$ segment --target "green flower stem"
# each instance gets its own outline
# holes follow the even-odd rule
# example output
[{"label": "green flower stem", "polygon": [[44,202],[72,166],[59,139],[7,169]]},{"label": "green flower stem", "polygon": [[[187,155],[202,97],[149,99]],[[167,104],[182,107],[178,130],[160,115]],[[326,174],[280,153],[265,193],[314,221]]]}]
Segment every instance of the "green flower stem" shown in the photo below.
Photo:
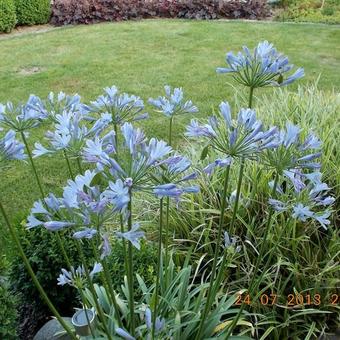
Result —
[{"label": "green flower stem", "polygon": [[167,197],[166,200],[166,216],[165,235],[165,245],[164,243],[165,251],[165,282],[167,282],[168,272],[169,251],[169,225],[170,207],[170,197]]},{"label": "green flower stem", "polygon": [[248,107],[251,108],[252,108],[253,98],[253,94],[254,88],[252,87],[250,87],[249,100]]},{"label": "green flower stem", "polygon": [[[128,270],[127,275],[128,273],[129,298],[130,318],[130,331],[132,336],[136,335],[135,334],[135,325],[134,304],[134,288],[133,267],[133,247],[130,241],[128,244],[128,259],[127,264]],[[128,206],[129,217],[128,218],[128,230],[131,230],[132,226],[132,194],[130,190],[130,200]]]},{"label": "green flower stem", "polygon": [[74,176],[71,166],[69,159],[67,155],[67,154],[66,150],[63,150],[64,157],[66,161],[68,167],[69,173],[71,177],[72,180],[74,180]]},{"label": "green flower stem", "polygon": [[[239,171],[238,181],[237,185],[235,202],[234,204],[232,218],[229,228],[229,229],[233,234],[234,232],[234,228],[237,214],[240,196],[241,190],[242,181],[244,172],[245,162],[245,161],[244,157],[241,161],[241,163]],[[221,263],[221,267],[218,273],[218,274],[214,289],[214,293],[216,293],[219,287],[220,281],[221,283],[222,276],[224,272],[223,270],[227,255],[227,251],[225,250],[224,250],[222,259]]]},{"label": "green flower stem", "polygon": [[23,131],[20,131],[22,139],[25,145],[26,150],[29,157],[31,166],[35,177],[40,191],[42,200],[44,200],[45,196],[43,188],[39,177],[33,160],[32,154],[28,145],[27,140]]},{"label": "green flower stem", "polygon": [[16,245],[21,256],[25,266],[28,272],[31,277],[33,282],[41,295],[41,296],[53,314],[68,334],[73,340],[75,340],[78,338],[74,334],[69,326],[60,315],[50,300],[42,287],[33,271],[31,266],[25,254],[20,242],[17,232],[14,227],[10,223],[1,201],[0,202],[0,210],[3,216],[12,238]]},{"label": "green flower stem", "polygon": [[[45,204],[44,200],[45,196],[43,188],[34,163],[31,151],[27,142],[27,140],[23,131],[21,131],[21,136],[23,141],[25,145],[26,150],[30,160],[31,167],[33,171],[35,177],[40,191],[41,197],[43,204]],[[68,266],[69,267],[71,267],[71,264],[66,252],[59,234],[57,233],[56,232],[56,236],[57,242],[59,247]]]},{"label": "green flower stem", "polygon": [[[261,246],[259,254],[257,257],[257,259],[252,279],[249,285],[249,295],[251,296],[254,290],[253,289],[253,285],[255,281],[256,274],[260,264],[264,251],[264,246],[266,242],[269,232],[271,226],[271,222],[274,211],[273,209],[270,209],[269,215],[267,221],[265,232]],[[242,304],[237,315],[236,316],[233,321],[229,328],[227,333],[225,339],[228,339],[237,324],[238,321],[244,309],[246,304]],[[279,173],[276,173],[272,193],[272,198],[275,195],[279,177]]]},{"label": "green flower stem", "polygon": [[168,143],[170,147],[172,144],[172,133],[173,121],[173,117],[174,116],[170,117],[169,130],[169,138]]},{"label": "green flower stem", "polygon": [[79,155],[77,158],[77,160],[78,168],[80,173],[83,173],[82,167]]},{"label": "green flower stem", "polygon": [[76,240],[76,246],[81,259],[81,262],[84,267],[85,273],[86,278],[89,285],[89,288],[94,300],[97,312],[98,312],[99,317],[102,322],[103,327],[106,334],[109,340],[112,340],[112,338],[107,326],[105,318],[104,313],[98,301],[98,297],[95,290],[93,282],[90,276],[90,273],[88,268],[86,259],[83,251],[82,246],[79,240]]},{"label": "green flower stem", "polygon": [[195,339],[197,340],[201,340],[201,335],[204,325],[205,319],[209,310],[210,310],[212,297],[212,291],[214,286],[214,282],[217,266],[218,256],[221,244],[224,214],[225,209],[226,205],[226,201],[227,191],[229,179],[230,166],[226,166],[224,184],[223,192],[221,198],[221,205],[219,225],[216,245],[213,262],[212,269],[206,302],[205,307],[201,316],[199,326],[198,332]]},{"label": "green flower stem", "polygon": [[160,278],[162,271],[162,263],[161,259],[162,253],[162,244],[163,222],[163,197],[160,201],[159,223],[159,230],[158,251],[158,258],[157,269],[156,280],[155,293],[154,308],[152,318],[152,335],[151,339],[154,339],[155,335],[155,330],[157,313],[158,301],[158,294],[160,282]]},{"label": "green flower stem", "polygon": [[86,300],[84,295],[82,289],[79,289],[80,296],[82,301],[85,313],[85,316],[87,321],[88,327],[89,325],[91,335],[94,340],[95,338],[95,334],[93,329],[92,328],[92,324],[91,326],[87,311]]}]

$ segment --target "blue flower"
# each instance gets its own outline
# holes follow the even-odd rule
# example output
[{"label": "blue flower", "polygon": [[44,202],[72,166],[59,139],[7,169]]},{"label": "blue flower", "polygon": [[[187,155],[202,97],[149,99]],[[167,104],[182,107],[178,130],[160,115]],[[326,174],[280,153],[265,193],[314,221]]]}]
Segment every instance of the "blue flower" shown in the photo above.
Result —
[{"label": "blue flower", "polygon": [[93,236],[97,234],[97,230],[89,228],[86,228],[82,230],[74,233],[73,236],[73,238],[77,239],[81,239],[84,238],[89,239],[93,238]]},{"label": "blue flower", "polygon": [[294,66],[290,64],[287,57],[277,51],[272,44],[265,41],[259,43],[252,54],[247,47],[243,47],[243,53],[239,51],[237,55],[231,52],[227,53],[226,58],[227,68],[217,68],[217,73],[231,73],[236,81],[243,85],[254,88],[269,86],[285,86],[304,76],[304,68],[298,68],[295,72],[284,79],[284,75],[290,72]]},{"label": "blue flower", "polygon": [[21,104],[16,107],[9,101],[5,106],[1,104],[0,113],[0,127],[4,126],[17,132],[23,132],[38,126],[43,120],[47,118],[45,115],[38,112],[30,108],[29,104]]},{"label": "blue flower", "polygon": [[[155,320],[155,332],[156,334],[160,332],[164,329],[165,325],[165,319],[157,316]],[[145,321],[146,325],[149,330],[152,330],[152,313],[150,309],[151,308],[146,308],[145,313]]]},{"label": "blue flower", "polygon": [[120,94],[118,90],[114,85],[110,88],[108,87],[104,89],[104,95],[99,96],[95,101],[92,101],[90,105],[82,105],[82,112],[86,114],[94,112],[97,113],[107,113],[111,115],[112,119],[112,123],[115,125],[122,125],[126,122],[136,121],[148,118],[148,113],[142,112],[144,109],[144,104],[142,100],[138,97],[124,93]]},{"label": "blue flower", "polygon": [[88,138],[96,138],[108,125],[111,121],[111,116],[104,113],[94,124],[90,130],[84,122],[84,117],[82,117],[80,113],[75,113],[71,111],[67,112],[65,111],[61,114],[57,114],[55,117],[55,132],[48,131],[46,134],[46,138],[50,144],[50,148],[46,148],[39,143],[35,143],[35,150],[32,151],[35,158],[47,154],[54,153],[58,151],[65,150],[70,154],[77,157],[79,156]]},{"label": "blue flower", "polygon": [[20,142],[16,140],[16,136],[15,131],[11,130],[7,132],[3,138],[0,138],[0,164],[6,161],[11,160],[22,160],[26,158],[26,156],[24,152],[24,145]]},{"label": "blue flower", "polygon": [[[57,285],[59,285],[64,286],[65,284],[78,288],[82,289],[85,283],[86,283],[85,270],[84,266],[82,265],[77,267],[77,269],[73,268],[75,267],[71,267],[69,272],[63,268],[61,269],[61,273],[57,279]],[[103,271],[103,268],[101,264],[96,262],[93,267],[93,268],[89,274],[90,278],[93,279],[94,275]]]},{"label": "blue flower", "polygon": [[[220,118],[213,116],[208,119],[208,124],[201,125],[193,119],[187,129],[186,136],[193,137],[204,138],[208,140],[209,144],[212,148],[228,157],[237,158],[247,157],[248,158],[253,158],[264,149],[273,148],[279,143],[274,143],[276,135],[277,128],[272,128],[264,132],[262,123],[256,119],[255,111],[248,109],[241,109],[238,114],[237,121],[231,120],[231,114],[229,104],[223,101],[220,105]],[[208,173],[213,170],[213,165],[205,169]]]},{"label": "blue flower", "polygon": [[119,327],[115,329],[116,334],[123,338],[123,339],[128,340],[135,340],[135,337],[131,336],[127,331]]},{"label": "blue flower", "polygon": [[145,234],[144,232],[139,230],[140,229],[140,225],[139,223],[135,223],[129,231],[123,233],[121,232],[116,232],[116,236],[119,238],[123,238],[130,242],[131,242],[131,244],[139,250],[140,250],[140,243],[139,243],[141,238],[144,238]]},{"label": "blue flower", "polygon": [[193,105],[191,101],[186,101],[184,102],[183,98],[184,96],[182,88],[175,88],[172,94],[170,86],[164,86],[166,96],[161,96],[156,99],[149,98],[149,103],[158,109],[158,112],[163,112],[167,117],[172,117],[175,115],[187,113],[194,113],[198,112],[197,107]]},{"label": "blue flower", "polygon": [[276,147],[272,150],[262,153],[262,159],[264,164],[275,169],[281,173],[285,170],[300,169],[316,169],[320,168],[320,163],[314,161],[322,155],[319,151],[321,146],[321,142],[313,133],[309,133],[305,140],[302,136],[302,132],[301,128],[289,122],[287,122],[285,131],[282,129],[275,134],[274,141]]},{"label": "blue flower", "polygon": [[319,172],[305,174],[298,170],[292,170],[288,171],[284,171],[284,175],[289,181],[285,181],[286,187],[284,191],[279,184],[277,192],[281,197],[280,200],[270,198],[269,203],[277,212],[286,212],[295,219],[302,222],[305,222],[310,219],[314,220],[319,223],[325,230],[330,223],[329,218],[331,214],[331,210],[321,210],[325,207],[331,206],[335,200],[333,197],[328,195],[330,189],[327,184],[321,182],[321,173]]},{"label": "blue flower", "polygon": [[109,187],[108,189],[104,191],[103,195],[108,201],[113,203],[116,211],[121,211],[119,212],[125,211],[130,200],[129,187],[123,183],[124,182],[120,179],[119,179],[114,183],[110,181],[109,183]]},{"label": "blue flower", "polygon": [[57,94],[50,92],[46,100],[42,100],[38,97],[34,95],[31,95],[27,104],[30,109],[50,119],[54,122],[57,122],[56,117],[58,115],[60,115],[64,112],[70,112],[74,113],[79,112],[81,105],[81,98],[78,94],[72,95],[68,95],[63,92],[60,92]]}]

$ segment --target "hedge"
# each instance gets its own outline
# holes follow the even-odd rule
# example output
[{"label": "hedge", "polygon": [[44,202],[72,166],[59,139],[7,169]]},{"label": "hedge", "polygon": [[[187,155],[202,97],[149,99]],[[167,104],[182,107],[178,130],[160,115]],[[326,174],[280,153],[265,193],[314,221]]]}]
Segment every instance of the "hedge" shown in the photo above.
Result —
[{"label": "hedge", "polygon": [[27,25],[44,24],[49,22],[51,11],[51,7],[50,0],[15,0],[16,12],[17,17],[19,25]]},{"label": "hedge", "polygon": [[3,32],[8,33],[15,27],[16,21],[16,17],[15,6],[13,0],[0,0],[0,32]]}]

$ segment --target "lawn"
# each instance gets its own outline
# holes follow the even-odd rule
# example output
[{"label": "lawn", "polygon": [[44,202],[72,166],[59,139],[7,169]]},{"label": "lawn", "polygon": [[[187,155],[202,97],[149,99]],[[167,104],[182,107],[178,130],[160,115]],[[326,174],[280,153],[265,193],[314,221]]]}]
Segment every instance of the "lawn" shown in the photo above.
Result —
[{"label": "lawn", "polygon": [[[162,93],[164,84],[183,87],[186,95],[200,108],[200,116],[206,116],[223,100],[233,101],[232,87],[226,84],[232,78],[215,74],[216,66],[224,66],[224,54],[230,50],[236,51],[243,45],[254,46],[260,40],[270,40],[280,50],[284,51],[295,65],[305,67],[306,76],[301,84],[314,80],[321,74],[319,86],[323,90],[340,89],[340,81],[338,73],[340,65],[340,28],[336,26],[317,25],[311,24],[243,22],[237,21],[210,21],[148,20],[136,22],[108,23],[86,26],[56,28],[44,33],[29,33],[16,36],[0,36],[0,102],[12,101],[16,102],[26,100],[31,93],[44,97],[51,91],[63,91],[69,93],[79,92],[85,101],[93,99],[101,93],[103,87],[115,85],[124,91],[141,96],[146,101],[150,96],[155,97]],[[17,163],[16,168],[6,172],[0,184],[0,190],[6,199],[7,207],[15,221],[19,222],[25,218],[33,201],[39,197],[35,182],[27,179],[30,175],[30,166]],[[63,160],[56,158],[52,162],[45,158],[37,159],[38,168],[44,173],[44,184],[47,190],[54,191],[66,182],[66,171]],[[163,121],[151,113],[151,119],[143,123],[149,135],[164,137]],[[31,144],[41,137],[47,126],[34,131],[30,139]],[[182,129],[175,132],[176,142],[180,144]],[[190,117],[185,117],[179,124],[186,124]],[[296,84],[289,88],[294,90]]]}]

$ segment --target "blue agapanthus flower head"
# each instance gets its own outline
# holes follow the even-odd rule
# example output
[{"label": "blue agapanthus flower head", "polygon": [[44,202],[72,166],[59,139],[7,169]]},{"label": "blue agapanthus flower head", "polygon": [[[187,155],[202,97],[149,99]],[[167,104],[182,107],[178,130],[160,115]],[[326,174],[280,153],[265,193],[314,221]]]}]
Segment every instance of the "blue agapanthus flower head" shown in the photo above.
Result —
[{"label": "blue agapanthus flower head", "polygon": [[280,184],[277,188],[277,195],[279,195],[279,199],[269,199],[269,204],[278,212],[287,212],[290,216],[299,221],[304,222],[308,220],[314,220],[326,230],[330,222],[329,218],[331,214],[330,206],[334,203],[335,199],[331,196],[329,194],[330,189],[327,184],[321,181],[322,174],[318,171],[308,174],[304,174],[301,170],[291,169],[284,171],[285,190],[284,191]]},{"label": "blue agapanthus flower head", "polygon": [[197,106],[194,106],[191,100],[187,101],[184,100],[184,93],[182,88],[174,88],[173,92],[171,91],[171,87],[167,85],[164,87],[165,91],[165,96],[160,96],[156,99],[150,98],[148,102],[156,108],[160,112],[169,117],[185,113],[194,113],[198,112]]},{"label": "blue agapanthus flower head", "polygon": [[241,84],[249,87],[256,88],[268,86],[285,86],[304,76],[304,68],[298,68],[294,73],[290,73],[295,66],[289,63],[288,57],[280,53],[267,40],[259,43],[252,53],[245,45],[242,52],[238,52],[236,55],[232,52],[227,53],[226,58],[227,68],[217,68],[217,73],[228,73],[232,74],[235,80]]},{"label": "blue agapanthus flower head", "polygon": [[48,117],[46,115],[31,108],[29,104],[31,97],[27,104],[20,104],[16,106],[11,102],[9,102],[5,105],[0,104],[0,128],[5,127],[13,130],[17,132],[23,132],[35,127],[39,125],[39,124]]},{"label": "blue agapanthus flower head", "polygon": [[172,152],[172,148],[163,141],[153,138],[149,142],[143,132],[138,128],[133,127],[131,123],[125,123],[121,126],[121,130],[124,140],[124,142],[120,151],[120,156],[117,160],[115,147],[111,147],[103,138],[97,138],[93,143],[93,140],[87,140],[83,153],[83,157],[86,162],[96,163],[98,170],[102,172],[111,179],[115,181],[120,179],[122,184],[130,190],[141,190],[147,187],[150,181],[151,171]]},{"label": "blue agapanthus flower head", "polygon": [[105,223],[112,218],[117,208],[111,204],[100,190],[98,186],[92,184],[97,172],[88,170],[82,175],[78,175],[74,180],[68,180],[67,184],[64,188],[62,198],[56,198],[52,193],[42,201],[35,202],[28,220],[27,227],[32,228],[42,226],[51,231],[56,231],[68,228],[76,229],[73,237],[78,239],[83,238],[92,238]]},{"label": "blue agapanthus flower head", "polygon": [[[255,111],[250,109],[240,109],[236,120],[232,119],[230,107],[227,102],[220,103],[220,117],[212,116],[208,119],[208,123],[202,125],[195,120],[191,120],[190,124],[187,128],[186,136],[194,138],[201,138],[207,140],[209,146],[224,155],[224,159],[214,163],[217,166],[224,166],[230,164],[230,158],[253,158],[263,150],[275,148],[278,144],[275,139],[277,128],[273,127],[267,130],[263,130],[263,125],[261,121],[257,120]],[[212,172],[213,163],[208,170]]]},{"label": "blue agapanthus flower head", "polygon": [[0,166],[5,162],[11,160],[22,160],[26,158],[26,156],[24,152],[24,145],[16,139],[16,135],[14,131],[13,130],[9,130],[2,139],[1,137],[0,140]]},{"label": "blue agapanthus flower head", "polygon": [[50,92],[46,100],[43,100],[35,95],[31,95],[27,104],[30,109],[56,122],[56,116],[64,113],[62,112],[79,112],[81,105],[81,98],[78,94],[72,95],[68,95],[63,92],[56,93]]},{"label": "blue agapanthus flower head", "polygon": [[113,86],[104,89],[104,94],[100,96],[94,101],[91,102],[90,105],[82,105],[81,111],[85,114],[92,113],[107,113],[111,115],[112,119],[112,123],[115,125],[122,125],[126,122],[136,121],[146,119],[148,118],[148,113],[144,112],[144,103],[142,99],[136,96],[125,93],[120,93],[117,87]]},{"label": "blue agapanthus flower head", "polygon": [[[81,289],[85,287],[86,282],[86,278],[85,269],[83,265],[76,267],[76,269],[72,266],[69,271],[63,268],[61,269],[61,273],[57,279],[57,285],[63,286],[65,285],[69,285],[76,288]],[[95,264],[94,262],[93,268],[90,272],[89,275],[91,279],[97,274],[103,271],[103,267],[100,263],[96,262]]]},{"label": "blue agapanthus flower head", "polygon": [[320,151],[322,143],[319,139],[313,132],[309,132],[307,136],[303,137],[302,128],[287,121],[286,129],[277,130],[275,135],[274,142],[278,146],[273,150],[262,153],[262,159],[264,164],[275,169],[280,173],[286,170],[293,169],[319,169],[321,166],[319,161],[316,161],[322,156]]},{"label": "blue agapanthus flower head", "polygon": [[62,150],[66,151],[73,156],[78,157],[88,138],[96,138],[110,123],[112,119],[110,114],[103,113],[99,119],[95,121],[93,125],[89,127],[83,116],[79,112],[65,111],[61,114],[57,114],[55,117],[55,130],[46,132],[46,138],[49,142],[49,146],[45,147],[40,143],[35,143],[35,148],[33,152],[34,157],[38,157],[47,154],[52,154]]}]

